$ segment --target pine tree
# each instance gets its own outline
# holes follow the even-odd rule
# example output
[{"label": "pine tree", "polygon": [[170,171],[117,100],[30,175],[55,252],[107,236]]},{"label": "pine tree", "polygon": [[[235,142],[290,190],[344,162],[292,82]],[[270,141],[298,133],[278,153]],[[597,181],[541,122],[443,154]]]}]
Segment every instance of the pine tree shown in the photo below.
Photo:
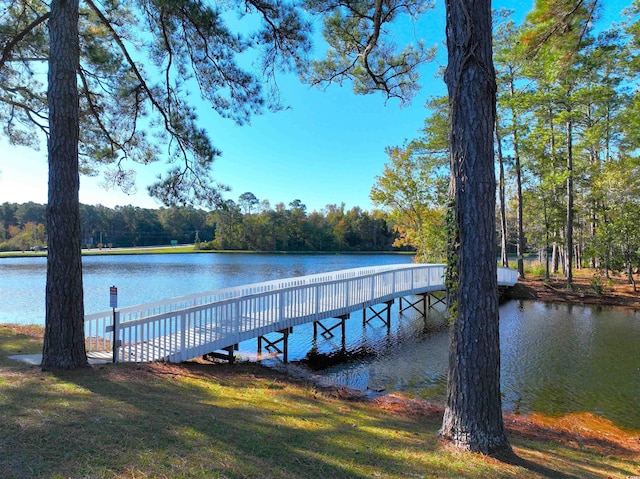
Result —
[{"label": "pine tree", "polygon": [[[449,59],[446,76],[451,116],[450,136],[452,183],[454,187],[455,229],[460,241],[455,247],[456,257],[454,261],[458,280],[455,298],[458,304],[452,335],[447,407],[441,435],[461,448],[488,453],[509,447],[504,430],[501,407],[499,373],[498,299],[495,254],[495,178],[493,160],[493,136],[496,88],[491,48],[492,32],[490,1],[450,0],[446,3],[447,13],[447,39]],[[402,9],[411,15],[421,13],[427,5],[421,1],[413,3],[344,1],[310,0],[310,6],[325,17],[325,35],[330,47],[326,59],[314,64],[314,70],[306,77],[312,84],[324,84],[351,79],[357,93],[380,91],[388,98],[397,97],[407,102],[415,92],[417,65],[428,58],[424,49],[407,47],[399,53],[382,36],[384,22],[391,22]]]},{"label": "pine tree", "polygon": [[[219,204],[221,187],[211,177],[211,164],[219,153],[197,122],[194,105],[187,93],[187,86],[196,85],[201,96],[221,115],[242,123],[263,109],[266,103],[261,78],[273,79],[278,68],[289,69],[300,64],[309,48],[308,27],[295,6],[276,1],[229,2],[219,7],[193,0],[164,1],[148,0],[132,4],[109,0],[98,4],[90,0],[57,0],[51,3],[3,0],[0,6],[0,85],[0,118],[12,143],[36,144],[38,130],[48,135],[50,176],[48,219],[49,237],[46,328],[42,367],[49,369],[68,369],[86,365],[84,349],[82,280],[78,210],[79,171],[91,173],[106,169],[106,182],[129,189],[132,171],[125,166],[128,159],[143,164],[166,159],[173,165],[148,189],[167,205],[194,203]],[[227,27],[224,8],[239,13],[242,17],[261,20],[259,28],[240,35]],[[261,52],[260,72],[244,71],[236,57],[254,46]],[[49,59],[48,81],[38,81],[39,65]]]}]

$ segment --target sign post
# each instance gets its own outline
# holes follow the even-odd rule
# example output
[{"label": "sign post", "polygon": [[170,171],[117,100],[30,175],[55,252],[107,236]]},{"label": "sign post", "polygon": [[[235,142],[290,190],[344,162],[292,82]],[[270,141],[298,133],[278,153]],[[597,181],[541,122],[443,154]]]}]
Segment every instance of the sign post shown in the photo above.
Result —
[{"label": "sign post", "polygon": [[113,311],[113,328],[112,351],[112,362],[115,363],[117,359],[118,335],[118,322],[119,316],[116,311],[117,305],[117,286],[110,286],[110,306]]}]

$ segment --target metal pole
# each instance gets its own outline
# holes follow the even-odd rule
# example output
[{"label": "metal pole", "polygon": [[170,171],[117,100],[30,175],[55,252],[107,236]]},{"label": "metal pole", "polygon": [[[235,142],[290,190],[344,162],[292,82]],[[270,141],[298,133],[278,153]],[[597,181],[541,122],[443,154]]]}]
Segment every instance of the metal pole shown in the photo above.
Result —
[{"label": "metal pole", "polygon": [[115,308],[113,308],[113,328],[112,351],[112,362],[115,363],[117,362],[118,336],[119,316],[119,313],[117,313]]}]

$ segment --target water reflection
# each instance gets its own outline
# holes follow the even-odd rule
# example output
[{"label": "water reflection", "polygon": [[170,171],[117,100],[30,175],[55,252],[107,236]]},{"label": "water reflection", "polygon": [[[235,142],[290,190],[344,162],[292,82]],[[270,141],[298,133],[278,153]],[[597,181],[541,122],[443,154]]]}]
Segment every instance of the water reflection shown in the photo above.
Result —
[{"label": "water reflection", "polygon": [[441,308],[431,311],[426,319],[415,311],[392,315],[392,327],[390,331],[384,327],[365,329],[360,334],[366,336],[365,343],[376,352],[374,356],[329,368],[316,374],[328,383],[355,388],[370,392],[391,391],[404,391],[418,397],[443,399],[446,388],[446,375],[449,339],[448,328],[444,313]]},{"label": "water reflection", "polygon": [[[626,428],[640,430],[640,357],[637,352],[640,341],[640,319],[638,313],[621,310],[513,301],[501,306],[501,343],[503,404],[508,410],[525,413],[534,411],[553,416],[581,412],[590,412],[605,417]],[[374,357],[330,368],[319,374],[326,382],[372,391],[402,391],[411,396],[431,400],[445,400],[449,337],[447,330],[423,328],[420,318],[409,319],[401,317],[396,331],[404,330],[400,344],[382,349]],[[413,320],[415,327],[408,325]]]}]

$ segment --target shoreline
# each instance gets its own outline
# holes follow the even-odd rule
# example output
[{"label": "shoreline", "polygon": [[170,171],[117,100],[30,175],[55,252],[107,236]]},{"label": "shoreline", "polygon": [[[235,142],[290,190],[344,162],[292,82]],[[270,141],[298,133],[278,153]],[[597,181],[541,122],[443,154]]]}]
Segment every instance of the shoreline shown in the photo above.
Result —
[{"label": "shoreline", "polygon": [[[441,402],[416,399],[401,393],[393,392],[371,396],[343,387],[320,384],[308,377],[293,374],[257,363],[240,362],[235,364],[218,363],[214,364],[193,361],[180,364],[151,363],[142,365],[108,364],[90,367],[97,376],[112,375],[127,384],[146,381],[147,375],[153,383],[160,377],[170,378],[173,382],[192,379],[203,374],[222,381],[229,389],[238,384],[241,390],[248,378],[263,378],[271,383],[298,385],[312,394],[341,402],[347,407],[371,408],[372,414],[383,412],[391,416],[411,421],[427,421],[435,428],[441,422],[445,404]],[[539,441],[548,445],[549,451],[561,447],[605,457],[615,457],[628,461],[629,467],[625,476],[611,475],[607,477],[635,477],[628,472],[640,473],[637,466],[640,455],[640,429],[634,430],[624,429],[603,417],[590,413],[573,413],[554,417],[546,416],[536,413],[519,414],[503,409],[504,424],[511,441],[521,447],[522,442]],[[569,299],[572,304],[585,304],[597,300],[597,304],[605,306],[620,306],[620,301],[612,301],[612,290],[607,291],[604,295],[589,294],[579,289],[578,284],[588,284],[589,278],[578,282],[574,291],[566,291],[556,288],[561,279],[550,285],[538,278],[523,280],[523,286],[512,299],[516,299],[562,302],[559,298]],[[17,328],[9,327],[15,334],[29,336],[39,345],[42,340],[43,328],[34,327]],[[8,369],[27,376],[48,377],[47,373],[41,372],[37,366],[19,366]]]},{"label": "shoreline", "polygon": [[[188,245],[166,246],[153,246],[133,247],[111,248],[102,248],[82,249],[82,256],[106,256],[129,255],[166,254],[236,254],[259,255],[395,255],[404,256],[411,255],[415,256],[415,252],[395,251],[262,251],[240,250],[218,250],[196,249],[194,244],[186,244]],[[46,251],[4,251],[0,253],[0,260],[6,258],[40,258],[48,256]]]},{"label": "shoreline", "polygon": [[518,284],[506,291],[505,300],[529,300],[576,305],[610,307],[619,307],[634,310],[640,310],[640,291],[633,291],[633,286],[627,282],[626,276],[616,276],[606,279],[595,270],[582,270],[579,274],[574,277],[572,290],[567,288],[566,279],[562,277],[553,277],[549,280],[539,277],[526,278],[518,281]]}]

